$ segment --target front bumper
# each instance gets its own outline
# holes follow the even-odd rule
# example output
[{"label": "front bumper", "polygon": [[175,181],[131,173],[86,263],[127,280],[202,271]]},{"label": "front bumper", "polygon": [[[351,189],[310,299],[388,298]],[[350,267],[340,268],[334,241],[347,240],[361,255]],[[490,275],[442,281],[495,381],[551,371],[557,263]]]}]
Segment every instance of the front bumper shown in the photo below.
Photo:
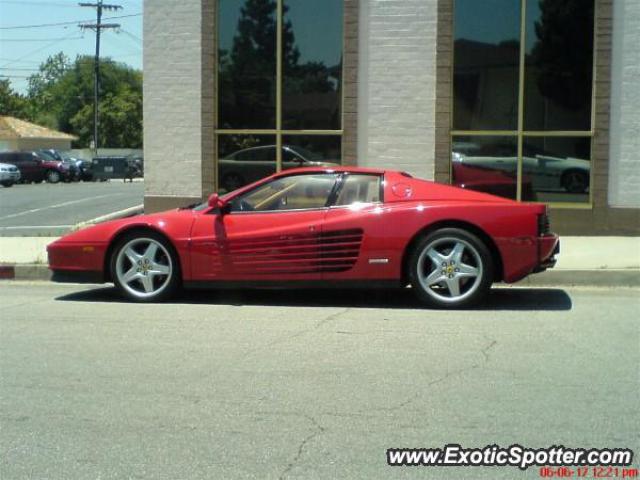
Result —
[{"label": "front bumper", "polygon": [[16,183],[20,180],[21,176],[20,172],[0,172],[0,182],[11,182]]}]

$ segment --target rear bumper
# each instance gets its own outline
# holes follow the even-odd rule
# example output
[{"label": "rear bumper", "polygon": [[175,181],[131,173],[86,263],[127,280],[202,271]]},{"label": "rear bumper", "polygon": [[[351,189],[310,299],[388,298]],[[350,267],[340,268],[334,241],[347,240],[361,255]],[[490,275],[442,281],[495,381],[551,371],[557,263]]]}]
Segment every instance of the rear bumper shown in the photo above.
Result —
[{"label": "rear bumper", "polygon": [[532,273],[539,273],[554,267],[557,261],[556,256],[560,251],[560,243],[558,235],[554,234],[550,234],[538,238],[538,264],[535,268]]}]

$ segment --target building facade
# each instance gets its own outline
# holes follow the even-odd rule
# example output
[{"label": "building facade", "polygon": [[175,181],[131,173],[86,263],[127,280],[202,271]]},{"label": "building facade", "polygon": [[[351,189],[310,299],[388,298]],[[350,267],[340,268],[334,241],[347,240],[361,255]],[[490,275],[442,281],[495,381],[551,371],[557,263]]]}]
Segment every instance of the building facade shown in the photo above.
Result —
[{"label": "building facade", "polygon": [[301,165],[344,164],[404,170],[416,176],[517,199],[548,203],[555,229],[565,235],[636,235],[640,234],[640,50],[640,2],[633,0],[215,0],[149,1],[144,4],[144,93],[145,209],[155,211],[201,200],[216,191],[225,192],[279,170]]}]

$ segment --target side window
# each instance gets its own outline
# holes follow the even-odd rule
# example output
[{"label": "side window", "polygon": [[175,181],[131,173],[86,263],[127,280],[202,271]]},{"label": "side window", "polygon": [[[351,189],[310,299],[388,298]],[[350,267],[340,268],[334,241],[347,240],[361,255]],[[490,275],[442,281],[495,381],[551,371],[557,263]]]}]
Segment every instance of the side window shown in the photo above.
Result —
[{"label": "side window", "polygon": [[380,195],[381,177],[378,175],[347,175],[345,179],[336,203],[337,206],[344,205],[351,205],[357,203],[373,203],[381,201]]},{"label": "side window", "polygon": [[325,207],[336,181],[337,175],[333,174],[309,174],[305,175],[298,175],[280,178],[272,181],[240,196],[235,198],[231,202],[231,212],[250,211],[282,211],[304,209],[321,208]]}]

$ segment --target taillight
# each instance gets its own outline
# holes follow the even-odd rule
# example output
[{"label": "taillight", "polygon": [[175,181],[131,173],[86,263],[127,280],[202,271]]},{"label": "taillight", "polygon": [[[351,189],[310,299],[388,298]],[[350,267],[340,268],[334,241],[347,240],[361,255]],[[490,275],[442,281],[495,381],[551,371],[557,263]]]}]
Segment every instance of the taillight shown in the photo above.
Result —
[{"label": "taillight", "polygon": [[544,213],[538,215],[538,236],[542,236],[547,235],[551,233],[549,217],[546,208]]}]

